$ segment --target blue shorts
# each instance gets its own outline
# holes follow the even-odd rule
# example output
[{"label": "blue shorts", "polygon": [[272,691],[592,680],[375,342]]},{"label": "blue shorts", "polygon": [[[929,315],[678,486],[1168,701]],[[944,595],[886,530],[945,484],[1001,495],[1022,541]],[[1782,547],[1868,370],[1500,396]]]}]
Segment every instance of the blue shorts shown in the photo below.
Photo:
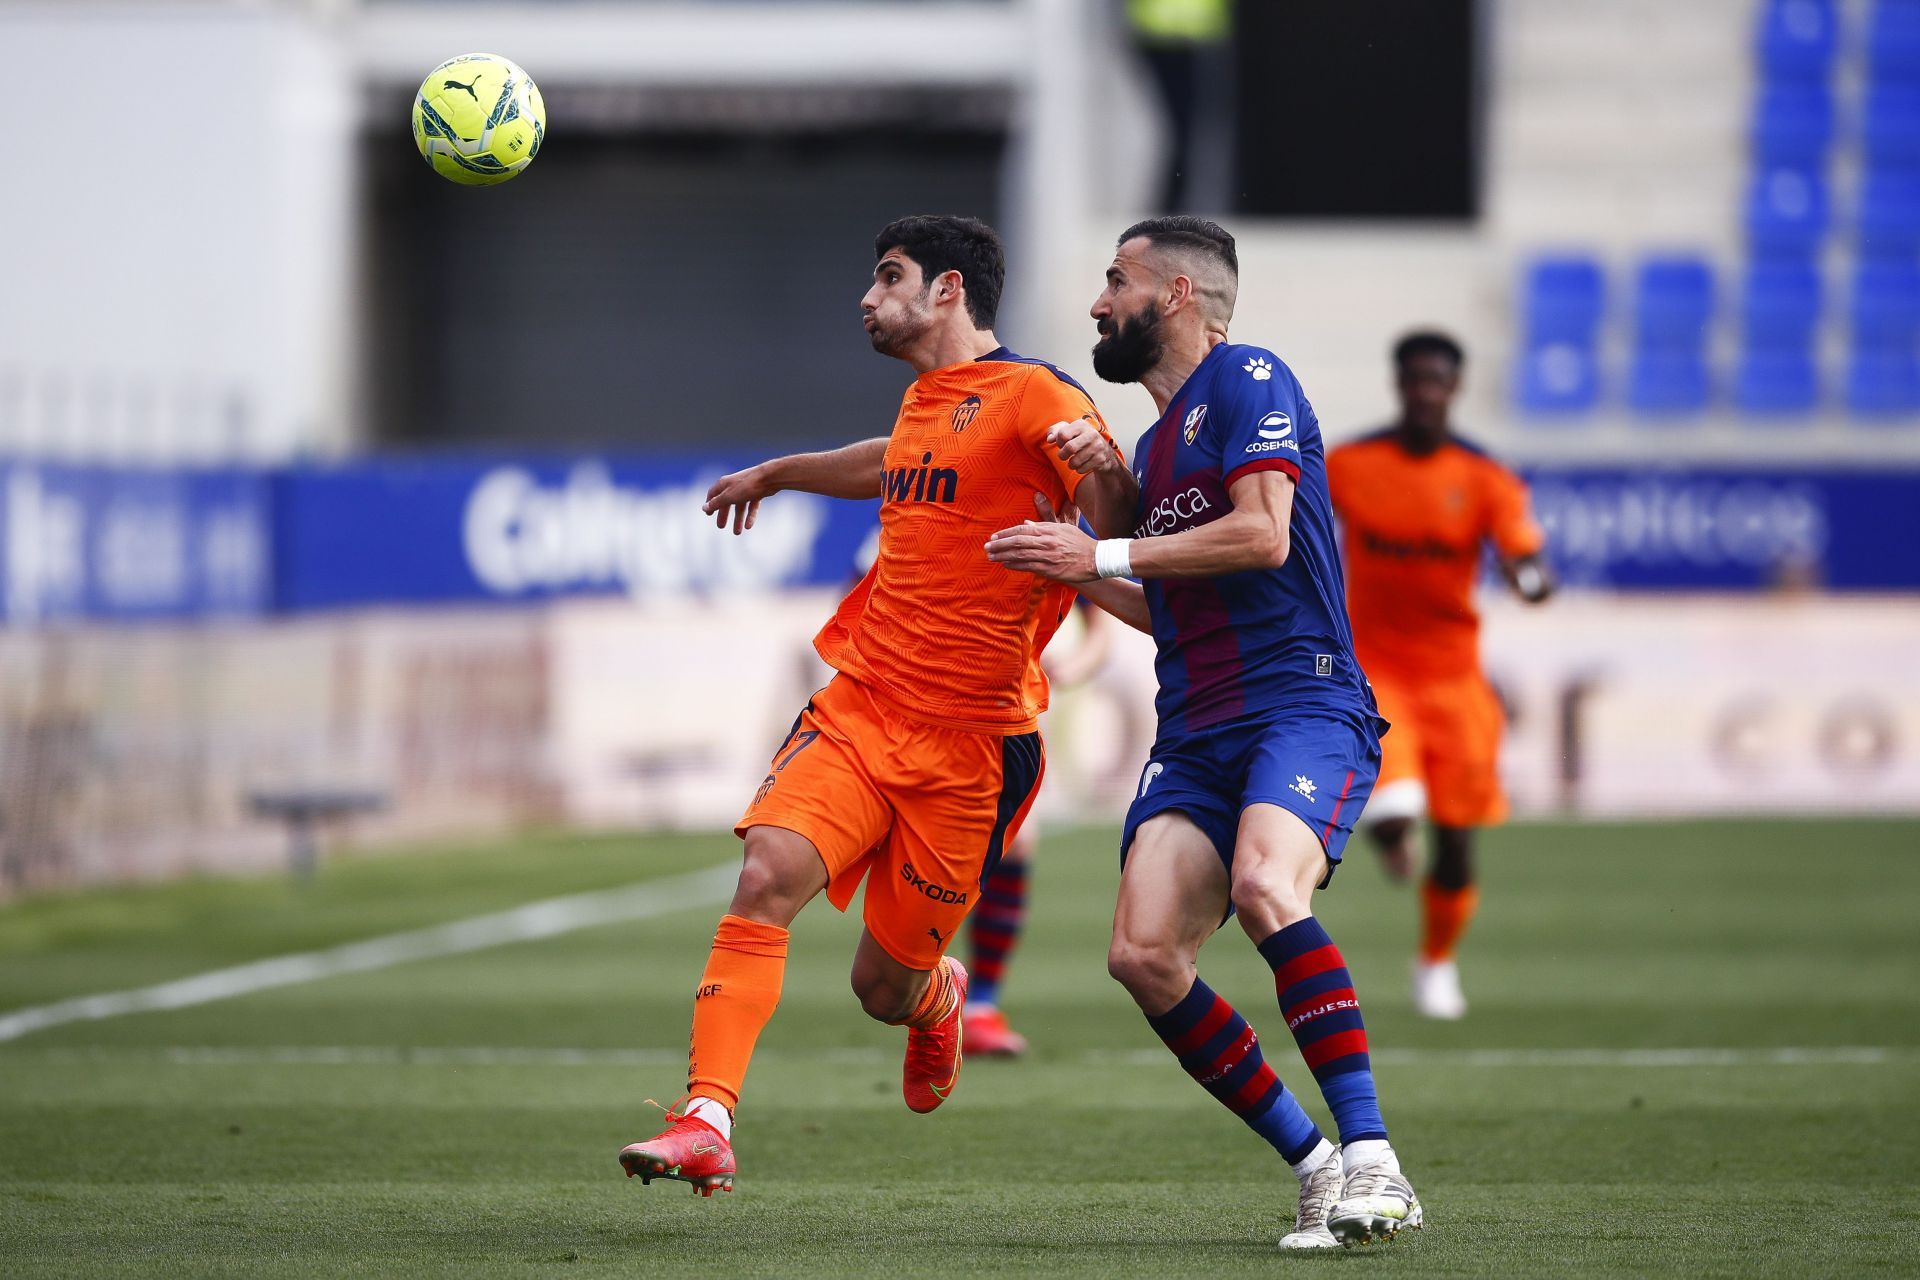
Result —
[{"label": "blue shorts", "polygon": [[1209,837],[1230,873],[1240,814],[1248,805],[1271,802],[1299,816],[1319,837],[1329,863],[1329,879],[1375,784],[1381,759],[1378,735],[1355,720],[1331,712],[1290,712],[1270,720],[1233,723],[1188,736],[1156,742],[1125,820],[1120,848],[1123,862],[1141,823],[1169,810],[1183,813]]}]

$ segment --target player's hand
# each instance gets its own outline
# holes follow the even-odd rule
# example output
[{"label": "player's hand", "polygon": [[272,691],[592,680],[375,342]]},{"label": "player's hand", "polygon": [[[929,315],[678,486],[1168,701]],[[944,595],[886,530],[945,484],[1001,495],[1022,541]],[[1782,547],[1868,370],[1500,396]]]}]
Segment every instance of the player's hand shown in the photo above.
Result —
[{"label": "player's hand", "polygon": [[1073,504],[1065,503],[1057,513],[1044,493],[1036,491],[1034,495],[1034,503],[1041,521],[1052,523],[1062,523],[1078,526],[1080,519],[1080,512]]},{"label": "player's hand", "polygon": [[1059,422],[1048,428],[1045,437],[1047,443],[1056,447],[1059,458],[1082,474],[1091,474],[1120,466],[1119,457],[1112,443],[1093,421],[1083,417],[1072,422]]},{"label": "player's hand", "polygon": [[753,527],[761,499],[779,491],[779,486],[770,480],[765,466],[755,466],[719,477],[710,488],[702,512],[716,517],[716,528],[725,529],[731,519],[735,536]]},{"label": "player's hand", "polygon": [[1094,555],[1094,542],[1075,524],[1031,521],[997,532],[986,542],[987,558],[1012,570],[1023,571],[1064,583],[1090,582],[1097,578]]}]

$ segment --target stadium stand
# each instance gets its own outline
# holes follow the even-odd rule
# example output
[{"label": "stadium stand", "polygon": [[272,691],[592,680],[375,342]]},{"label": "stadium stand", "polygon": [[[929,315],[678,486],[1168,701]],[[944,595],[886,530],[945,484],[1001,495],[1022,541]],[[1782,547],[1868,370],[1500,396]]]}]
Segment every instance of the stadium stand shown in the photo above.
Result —
[{"label": "stadium stand", "polygon": [[[1754,6],[1753,85],[1746,135],[1750,168],[1735,210],[1739,234],[1718,243],[1708,229],[1685,241],[1663,236],[1655,218],[1639,220],[1639,243],[1595,242],[1596,273],[1626,254],[1641,260],[1630,315],[1624,306],[1601,307],[1575,336],[1540,326],[1541,291],[1562,287],[1536,263],[1523,267],[1522,337],[1517,358],[1515,404],[1529,415],[1623,406],[1640,415],[1684,415],[1725,405],[1755,418],[1810,414],[1826,408],[1885,425],[1920,413],[1920,0],[1883,0],[1846,6],[1829,0],[1763,0]],[[1730,377],[1716,377],[1712,258],[1729,249],[1739,258],[1729,275],[1742,281]],[[1625,335],[1626,374],[1615,387],[1606,372],[1614,331]],[[1843,282],[1848,303],[1842,325],[1823,300]]]},{"label": "stadium stand", "polygon": [[1518,397],[1522,409],[1537,414],[1570,414],[1592,409],[1598,397],[1596,336],[1605,301],[1605,282],[1599,263],[1588,257],[1560,257],[1539,259],[1529,268],[1522,305],[1524,316],[1524,343],[1520,365]]},{"label": "stadium stand", "polygon": [[1695,413],[1705,407],[1711,394],[1706,345],[1714,302],[1713,270],[1703,258],[1692,255],[1649,257],[1638,271],[1635,307],[1635,333],[1628,387],[1629,403],[1641,414],[1665,415]]}]

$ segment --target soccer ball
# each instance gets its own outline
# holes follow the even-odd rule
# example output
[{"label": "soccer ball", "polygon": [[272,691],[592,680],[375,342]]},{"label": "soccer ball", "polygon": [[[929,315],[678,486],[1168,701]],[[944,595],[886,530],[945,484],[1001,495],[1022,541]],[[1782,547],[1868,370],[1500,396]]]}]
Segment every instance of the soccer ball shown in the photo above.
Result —
[{"label": "soccer ball", "polygon": [[412,108],[412,131],[419,153],[438,174],[461,185],[491,185],[505,182],[523,171],[539,152],[544,137],[545,114],[542,96],[531,78],[514,63],[495,54],[475,53],[455,57],[435,67],[422,82]]}]

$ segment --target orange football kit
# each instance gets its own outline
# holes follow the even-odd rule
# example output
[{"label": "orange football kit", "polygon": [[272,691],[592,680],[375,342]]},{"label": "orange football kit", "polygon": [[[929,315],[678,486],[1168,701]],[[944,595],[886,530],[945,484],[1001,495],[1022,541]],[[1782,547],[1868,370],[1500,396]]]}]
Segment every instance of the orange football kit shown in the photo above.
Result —
[{"label": "orange football kit", "polygon": [[1480,667],[1474,591],[1486,542],[1508,561],[1540,552],[1545,539],[1530,515],[1526,486],[1515,474],[1480,450],[1454,437],[1430,455],[1411,454],[1389,428],[1341,446],[1327,455],[1333,506],[1342,523],[1350,612],[1356,655],[1372,684],[1380,713],[1392,726],[1382,742],[1383,764],[1373,795],[1380,798],[1392,785],[1416,778],[1425,784],[1428,814],[1442,826],[1473,827],[1501,822],[1508,812],[1496,769],[1504,714]]},{"label": "orange football kit", "polygon": [[[1055,423],[1087,419],[1107,431],[1087,393],[1055,369],[999,349],[976,361],[929,371],[907,390],[885,455],[879,557],[815,639],[816,650],[838,673],[801,713],[736,828],[737,835],[761,825],[793,830],[813,843],[827,867],[829,900],[843,912],[865,878],[864,924],[887,953],[908,968],[934,971],[926,1002],[949,999],[941,957],[979,896],[982,878],[1017,832],[1039,788],[1044,757],[1036,722],[1049,694],[1038,657],[1072,605],[1072,589],[990,563],[983,548],[991,533],[1035,517],[1034,494],[1044,494],[1057,509],[1072,500],[1081,479],[1044,439]],[[735,1105],[755,1037],[778,999],[788,931],[730,916],[724,917],[696,1004],[688,1091]]]}]

